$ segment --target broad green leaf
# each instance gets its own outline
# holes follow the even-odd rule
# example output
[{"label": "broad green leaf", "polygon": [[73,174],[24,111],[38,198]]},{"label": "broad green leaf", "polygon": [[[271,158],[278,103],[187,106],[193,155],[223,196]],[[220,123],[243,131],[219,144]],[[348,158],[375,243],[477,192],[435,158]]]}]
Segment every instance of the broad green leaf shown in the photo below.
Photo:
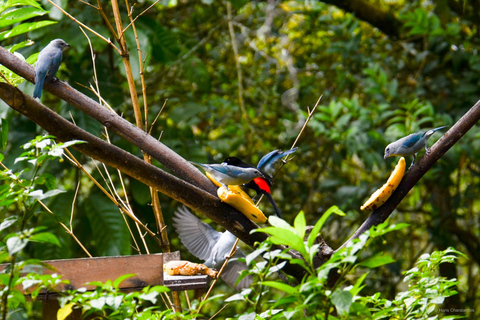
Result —
[{"label": "broad green leaf", "polygon": [[11,256],[12,256],[20,251],[25,248],[25,247],[28,243],[28,241],[27,239],[23,239],[17,236],[14,236],[6,240],[6,242],[7,248],[10,255]]},{"label": "broad green leaf", "polygon": [[49,12],[45,11],[46,10],[29,7],[23,7],[19,8],[15,8],[0,16],[0,28],[1,28],[35,17],[44,15]]},{"label": "broad green leaf", "polygon": [[32,6],[39,9],[42,9],[41,4],[38,2],[34,0],[8,0],[6,4],[6,8],[8,8],[16,6]]},{"label": "broad green leaf", "polygon": [[274,227],[268,227],[262,228],[257,230],[271,235],[270,239],[274,244],[285,245],[290,247],[298,251],[303,255],[307,254],[304,246],[303,239],[298,236],[294,231],[288,230],[282,228]]},{"label": "broad green leaf", "polygon": [[294,227],[298,236],[304,240],[306,228],[306,223],[305,216],[303,211],[301,211],[297,216],[294,221]]},{"label": "broad green leaf", "polygon": [[338,288],[331,296],[331,300],[337,309],[338,313],[342,315],[348,312],[352,303],[353,296],[352,295],[349,291],[346,291],[340,288]]},{"label": "broad green leaf", "polygon": [[16,216],[12,216],[5,219],[0,224],[0,231],[1,231],[9,227],[15,223],[18,219]]},{"label": "broad green leaf", "polygon": [[25,33],[44,27],[57,23],[58,22],[52,21],[48,21],[44,20],[42,21],[34,22],[19,24],[21,25],[16,26],[10,30],[0,32],[0,41]]},{"label": "broad green leaf", "polygon": [[271,281],[262,281],[264,282],[260,282],[260,284],[270,287],[278,289],[285,292],[290,295],[294,295],[298,294],[298,289],[296,288],[281,282]]},{"label": "broad green leaf", "polygon": [[43,232],[45,233],[38,233],[31,236],[29,240],[35,242],[45,243],[49,243],[53,244],[57,246],[60,246],[60,243],[57,237],[52,233],[48,232]]},{"label": "broad green leaf", "polygon": [[91,227],[91,233],[97,243],[102,244],[97,248],[99,255],[104,256],[126,255],[131,253],[129,232],[122,215],[116,206],[106,197],[102,194],[98,193],[92,193],[89,198],[86,199],[84,209]]},{"label": "broad green leaf", "polygon": [[379,252],[373,256],[359,263],[358,265],[370,268],[374,268],[391,263],[395,262],[396,260],[391,257],[390,255],[383,252]]},{"label": "broad green leaf", "polygon": [[126,274],[122,275],[115,280],[114,279],[113,286],[113,287],[118,289],[120,284],[127,279],[133,277],[137,275],[135,274]]}]

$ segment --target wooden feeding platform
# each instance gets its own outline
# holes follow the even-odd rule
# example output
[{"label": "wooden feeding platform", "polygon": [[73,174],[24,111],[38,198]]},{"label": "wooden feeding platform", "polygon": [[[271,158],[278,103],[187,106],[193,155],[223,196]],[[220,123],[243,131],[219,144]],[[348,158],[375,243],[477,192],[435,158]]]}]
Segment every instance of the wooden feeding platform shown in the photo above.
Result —
[{"label": "wooden feeding platform", "polygon": [[[137,291],[147,286],[163,285],[174,291],[203,289],[207,288],[211,280],[209,276],[205,275],[183,276],[171,276],[163,272],[163,264],[172,261],[180,260],[180,255],[178,251],[171,253],[165,253],[144,255],[87,258],[56,260],[43,261],[54,268],[50,269],[37,265],[28,265],[22,272],[22,274],[34,273],[39,274],[51,274],[55,273],[61,275],[63,280],[69,280],[70,284],[60,284],[56,289],[61,292],[62,291],[83,288],[90,290],[96,289],[94,285],[85,285],[91,282],[105,282],[109,280],[113,281],[121,276],[125,274],[135,274],[135,276],[125,279],[119,286],[121,290],[126,292]],[[56,319],[56,312],[58,308],[58,303],[56,300],[58,296],[55,292],[50,292],[44,291],[39,294],[38,299],[44,301],[43,319]],[[1,273],[9,264],[1,264],[0,268]]]}]

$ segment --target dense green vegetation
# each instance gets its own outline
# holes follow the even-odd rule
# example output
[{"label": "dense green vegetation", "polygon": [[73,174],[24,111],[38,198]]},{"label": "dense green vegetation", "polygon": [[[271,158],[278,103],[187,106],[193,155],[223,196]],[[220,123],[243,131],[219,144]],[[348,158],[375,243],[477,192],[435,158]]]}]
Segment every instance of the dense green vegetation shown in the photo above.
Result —
[{"label": "dense green vegetation", "polygon": [[[384,183],[397,159],[383,160],[383,150],[388,143],[413,132],[443,125],[453,125],[480,97],[480,22],[478,1],[317,1],[158,1],[148,1],[135,3],[132,9],[132,19],[151,6],[134,23],[140,46],[145,91],[143,95],[136,39],[132,26],[124,32],[141,107],[147,104],[148,131],[187,160],[212,163],[234,155],[254,164],[270,150],[290,148],[315,102],[323,95],[320,105],[299,140],[295,158],[285,166],[276,178],[273,195],[289,224],[303,210],[307,224],[312,225],[334,204],[347,215],[330,217],[322,229],[322,236],[333,249],[339,248],[369,215],[358,208],[371,193]],[[1,202],[1,219],[19,217],[19,222],[9,225],[9,232],[25,232],[39,226],[32,234],[53,233],[58,241],[42,238],[25,244],[18,259],[55,259],[85,257],[86,253],[58,222],[69,225],[73,206],[73,233],[92,256],[134,254],[138,251],[162,252],[157,243],[147,235],[144,246],[133,222],[127,219],[129,227],[117,208],[81,170],[48,154],[52,146],[42,138],[29,142],[46,132],[2,103],[0,107],[2,163],[22,180],[9,190],[10,182],[1,185],[2,194],[13,197]],[[403,200],[389,220],[390,224],[406,222],[409,226],[381,236],[383,241],[371,241],[363,254],[387,253],[396,261],[379,268],[357,283],[362,273],[348,275],[345,284],[365,285],[361,293],[364,298],[381,294],[383,300],[398,301],[397,293],[406,291],[401,272],[413,268],[423,254],[455,248],[467,255],[455,264],[439,264],[438,275],[444,279],[458,279],[458,294],[446,299],[439,315],[461,314],[475,320],[479,316],[480,258],[480,166],[480,132],[477,125],[439,160]],[[11,0],[0,5],[0,39],[3,46],[33,64],[37,54],[50,40],[61,37],[72,47],[65,55],[57,77],[98,101],[91,87],[119,114],[136,124],[123,59],[112,46],[84,28],[85,34],[80,31],[77,23],[47,1]],[[149,187],[109,169],[112,185],[120,198],[129,199],[129,206],[140,220],[155,231]],[[44,90],[43,103],[89,132],[104,138],[106,133],[98,122]],[[82,2],[65,1],[60,4],[71,16],[106,38],[114,38],[99,10]],[[183,258],[198,261],[184,250],[171,225],[172,212],[180,204],[161,194],[160,202],[172,250],[181,250]],[[91,159],[74,152],[87,171],[104,185],[110,184],[103,168],[98,171]],[[30,95],[34,86],[2,67],[0,71],[5,79]],[[109,134],[111,142],[140,157],[140,150],[114,134]],[[221,308],[222,300],[216,299],[202,311],[211,316]],[[101,4],[108,20],[115,30],[111,1]],[[239,315],[245,312],[240,297],[228,311]],[[125,4],[119,3],[124,28],[130,23]],[[269,215],[274,211],[264,200],[260,207]],[[48,213],[36,200],[42,199],[54,214]],[[285,293],[271,289],[272,301]],[[221,283],[216,290],[233,292]],[[430,140],[430,145],[441,136],[438,132]],[[265,310],[255,310],[260,313],[274,307],[265,303]],[[285,308],[304,308],[284,303]],[[43,190],[41,194],[28,195],[35,190]]]}]

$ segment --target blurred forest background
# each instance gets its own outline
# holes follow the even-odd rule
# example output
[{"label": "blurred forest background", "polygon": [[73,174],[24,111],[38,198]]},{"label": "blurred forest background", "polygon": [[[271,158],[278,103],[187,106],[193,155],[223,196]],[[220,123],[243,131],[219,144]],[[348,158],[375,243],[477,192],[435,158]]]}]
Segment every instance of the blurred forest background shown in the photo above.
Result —
[{"label": "blurred forest background", "polygon": [[[358,209],[372,192],[384,183],[397,162],[397,158],[382,159],[386,144],[410,133],[443,125],[453,125],[480,97],[480,4],[479,0],[301,1],[168,1],[160,0],[135,21],[143,58],[149,124],[153,122],[167,99],[166,105],[152,129],[152,135],[188,160],[206,163],[219,163],[228,156],[236,156],[253,164],[271,150],[290,148],[315,102],[323,95],[320,105],[299,142],[295,158],[285,166],[276,179],[272,195],[290,223],[299,211],[304,210],[308,224],[314,224],[326,209],[337,204],[347,215],[330,219],[322,231],[325,239],[334,250],[341,245],[369,215]],[[480,165],[480,131],[477,125],[464,136],[420,181],[398,207],[389,221],[410,223],[410,227],[387,235],[383,242],[375,242],[368,250],[373,252],[386,251],[398,261],[369,274],[366,280],[368,293],[380,292],[392,298],[403,285],[401,272],[411,267],[420,254],[452,246],[469,256],[458,264],[443,264],[440,270],[442,277],[461,279],[461,286],[453,304],[459,308],[472,308],[471,320],[480,317]],[[56,188],[67,191],[47,201],[55,215],[35,214],[28,224],[45,225],[60,238],[62,247],[30,244],[25,255],[43,259],[78,258],[86,255],[57,222],[69,222],[76,185],[81,182],[80,193],[74,205],[74,233],[94,256],[135,254],[130,233],[117,208],[77,169],[68,162],[53,161],[41,169],[55,177]],[[57,76],[91,97],[96,97],[88,88],[93,81],[94,69],[88,40],[73,20],[45,0],[41,4],[49,13],[34,19],[56,21],[56,23],[19,36],[2,40],[3,47],[31,39],[35,42],[17,51],[26,58],[37,53],[51,40],[60,37],[71,45]],[[122,58],[105,41],[86,31],[93,47],[100,94],[118,113],[135,124]],[[20,171],[22,164],[13,162],[23,150],[19,147],[44,131],[40,127],[1,104],[2,123],[9,122],[8,144],[3,152],[6,166]],[[99,11],[83,2],[63,0],[56,2],[75,18],[108,38],[109,31]],[[148,187],[126,177],[127,195],[136,215],[151,227],[155,225]],[[98,123],[44,90],[43,103],[90,132],[102,136],[103,128]],[[173,250],[181,250],[182,257],[198,261],[184,250],[171,225],[171,216],[179,204],[162,195],[160,200]],[[134,35],[131,28],[126,33],[137,89],[141,92],[139,59]],[[115,135],[111,135],[112,143],[141,156],[141,152]],[[131,3],[134,17],[153,4],[151,0]],[[78,154],[78,158],[101,180],[90,159]],[[150,252],[160,252],[158,245],[146,237]],[[268,202],[264,200],[261,207],[267,215],[274,213]],[[20,89],[33,93],[33,84],[22,83]],[[15,206],[1,209],[8,216],[14,214]],[[107,17],[111,15],[110,3],[103,3]],[[442,135],[437,132],[429,141],[430,146]],[[118,177],[112,169],[112,179],[121,187]],[[128,11],[123,2],[122,13]],[[125,14],[124,25],[129,23]]]}]

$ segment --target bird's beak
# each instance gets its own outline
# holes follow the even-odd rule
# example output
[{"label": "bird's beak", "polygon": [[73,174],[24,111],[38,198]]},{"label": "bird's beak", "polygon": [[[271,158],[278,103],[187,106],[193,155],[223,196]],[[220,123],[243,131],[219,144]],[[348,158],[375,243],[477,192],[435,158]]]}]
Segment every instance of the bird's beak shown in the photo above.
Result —
[{"label": "bird's beak", "polygon": [[384,160],[386,160],[389,156],[388,155],[384,155]]}]

